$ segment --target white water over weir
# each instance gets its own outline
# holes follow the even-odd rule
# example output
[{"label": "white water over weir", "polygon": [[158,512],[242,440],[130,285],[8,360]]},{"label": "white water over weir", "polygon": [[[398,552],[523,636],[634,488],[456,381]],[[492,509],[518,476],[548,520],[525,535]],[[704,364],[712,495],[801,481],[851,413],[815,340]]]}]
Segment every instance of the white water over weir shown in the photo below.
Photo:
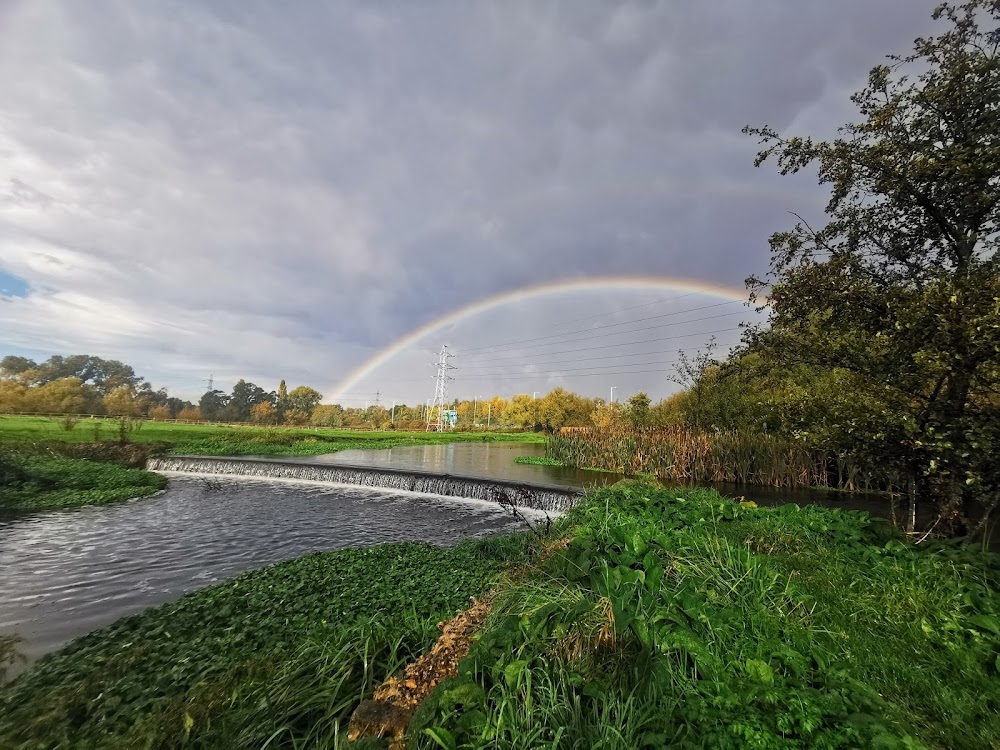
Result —
[{"label": "white water over weir", "polygon": [[151,471],[177,472],[294,480],[363,486],[489,501],[546,511],[560,512],[568,510],[582,495],[582,491],[571,487],[523,483],[481,478],[358,466],[325,465],[267,459],[251,459],[184,456],[150,458],[146,467]]}]

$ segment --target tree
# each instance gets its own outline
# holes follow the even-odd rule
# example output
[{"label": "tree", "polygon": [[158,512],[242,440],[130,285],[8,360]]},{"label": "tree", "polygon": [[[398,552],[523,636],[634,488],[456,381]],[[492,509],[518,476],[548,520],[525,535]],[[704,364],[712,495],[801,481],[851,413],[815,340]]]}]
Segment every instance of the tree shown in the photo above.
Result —
[{"label": "tree", "polygon": [[319,405],[314,410],[311,416],[310,423],[316,426],[327,427],[337,427],[342,426],[344,418],[344,409],[339,405]]},{"label": "tree", "polygon": [[103,398],[103,404],[106,410],[109,415],[124,417],[133,417],[139,415],[139,406],[137,402],[135,393],[132,388],[126,385],[122,385],[115,388]]},{"label": "tree", "polygon": [[[902,477],[913,498],[928,497],[937,505],[939,527],[960,533],[970,530],[969,505],[976,498],[991,507],[997,503],[996,451],[1000,440],[1000,414],[996,397],[1000,376],[1000,278],[996,251],[1000,233],[1000,5],[994,0],[971,0],[959,6],[944,2],[933,14],[949,26],[940,36],[916,39],[912,55],[893,56],[870,71],[866,88],[852,96],[862,121],[844,126],[834,141],[782,136],[768,127],[744,129],[762,142],[756,165],[773,158],[784,176],[815,164],[821,184],[831,187],[826,224],[815,228],[802,217],[792,229],[771,236],[770,326],[750,330],[746,344],[779,367],[799,365],[850,372],[854,385],[883,404],[878,420],[839,425],[842,436]],[[756,299],[767,284],[753,277],[748,282]]]},{"label": "tree", "polygon": [[277,423],[278,415],[277,409],[272,403],[265,401],[266,402],[256,403],[250,409],[249,418],[254,424],[272,425]]},{"label": "tree", "polygon": [[627,418],[633,428],[637,429],[648,426],[650,421],[650,414],[651,398],[644,392],[640,392],[633,395],[628,399]]},{"label": "tree", "polygon": [[223,409],[228,405],[228,396],[222,391],[215,389],[205,393],[199,401],[199,410],[204,420],[211,421],[217,421],[222,417]]},{"label": "tree", "polygon": [[169,407],[165,405],[157,405],[149,409],[148,415],[150,419],[160,421],[168,420],[173,418],[173,415]]},{"label": "tree", "polygon": [[191,406],[186,406],[178,411],[176,418],[183,421],[190,421],[197,422],[202,421],[203,416],[199,408]]},{"label": "tree", "polygon": [[689,358],[684,351],[678,350],[678,362],[674,365],[675,375],[670,379],[689,391],[689,409],[685,409],[685,415],[689,424],[697,426],[704,426],[702,416],[702,407],[704,396],[704,385],[709,369],[718,365],[717,361],[713,356],[713,352],[716,347],[715,337],[711,336],[704,351],[698,351],[693,358]]},{"label": "tree", "polygon": [[289,409],[293,409],[306,414],[306,421],[322,399],[322,395],[314,389],[307,386],[298,386],[288,393],[285,401]]},{"label": "tree", "polygon": [[19,375],[28,370],[37,369],[37,363],[30,359],[13,355],[6,355],[0,362],[0,377],[7,378],[14,378]]},{"label": "tree", "polygon": [[591,422],[596,429],[602,431],[610,431],[618,429],[623,425],[622,410],[621,404],[617,403],[606,403],[601,400],[599,400],[591,416]]},{"label": "tree", "polygon": [[0,380],[0,413],[22,413],[28,411],[26,404],[28,389],[24,384],[11,380]]},{"label": "tree", "polygon": [[540,404],[538,400],[527,394],[516,394],[511,398],[507,412],[507,418],[512,425],[530,429],[540,428],[539,408]]},{"label": "tree", "polygon": [[234,386],[228,405],[232,408],[234,421],[245,421],[251,418],[253,407],[265,403],[273,405],[276,400],[276,395],[272,392],[267,392],[262,388],[241,378]]}]

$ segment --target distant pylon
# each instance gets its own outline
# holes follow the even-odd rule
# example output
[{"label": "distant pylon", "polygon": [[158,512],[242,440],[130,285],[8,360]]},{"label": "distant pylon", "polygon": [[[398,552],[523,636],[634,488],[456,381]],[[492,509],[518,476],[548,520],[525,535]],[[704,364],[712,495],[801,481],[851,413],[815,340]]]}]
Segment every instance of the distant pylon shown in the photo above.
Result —
[{"label": "distant pylon", "polygon": [[[435,395],[428,413],[426,431],[430,431],[433,427],[438,431],[445,431],[445,417],[447,390],[447,383],[454,379],[447,372],[456,368],[448,362],[454,356],[448,352],[447,345],[443,345],[436,363],[437,371],[435,378],[436,382]],[[432,422],[436,413],[437,422]]]},{"label": "distant pylon", "polygon": [[214,374],[210,374],[210,375],[207,381],[207,387],[209,392],[213,391],[214,389]]}]

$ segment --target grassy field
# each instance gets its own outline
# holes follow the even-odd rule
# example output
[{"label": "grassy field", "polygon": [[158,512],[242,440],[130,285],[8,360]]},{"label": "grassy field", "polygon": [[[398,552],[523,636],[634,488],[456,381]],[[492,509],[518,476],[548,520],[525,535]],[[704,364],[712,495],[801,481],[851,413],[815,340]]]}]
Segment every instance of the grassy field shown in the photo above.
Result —
[{"label": "grassy field", "polygon": [[[866,514],[792,505],[765,510],[699,489],[666,489],[630,482],[593,493],[543,540],[523,535],[466,543],[448,551],[408,544],[314,555],[243,576],[89,635],[31,669],[0,693],[0,746],[257,748],[342,747],[346,716],[375,685],[433,642],[435,622],[499,580],[493,611],[456,677],[441,684],[417,711],[406,737],[413,748],[887,748],[1000,749],[1000,564],[995,556],[912,546]],[[517,564],[519,575],[497,578],[505,563]]]},{"label": "grassy field", "polygon": [[[139,428],[129,434],[128,440],[138,443],[170,444],[172,452],[203,455],[312,455],[356,448],[376,448],[460,442],[544,442],[543,438],[533,433],[435,432],[400,433],[389,431],[375,432],[320,428],[287,428],[142,422]],[[65,429],[63,420],[55,418],[0,415],[0,442],[36,443],[49,441],[70,442],[92,442],[117,439],[118,422],[107,419],[85,419],[75,422],[70,429]]]}]

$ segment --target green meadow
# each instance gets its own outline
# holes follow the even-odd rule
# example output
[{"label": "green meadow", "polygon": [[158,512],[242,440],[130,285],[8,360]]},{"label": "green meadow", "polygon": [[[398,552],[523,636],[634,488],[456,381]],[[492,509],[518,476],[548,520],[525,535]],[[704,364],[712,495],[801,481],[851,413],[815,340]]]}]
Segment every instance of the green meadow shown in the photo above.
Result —
[{"label": "green meadow", "polygon": [[[544,442],[544,438],[532,433],[464,432],[418,432],[364,431],[328,428],[299,428],[189,424],[143,421],[127,435],[130,442],[142,444],[166,444],[171,452],[202,455],[313,455],[352,448],[379,448],[459,442]],[[112,419],[72,419],[68,421],[58,418],[0,415],[0,442],[91,442],[115,440],[119,437],[119,421]]]}]

